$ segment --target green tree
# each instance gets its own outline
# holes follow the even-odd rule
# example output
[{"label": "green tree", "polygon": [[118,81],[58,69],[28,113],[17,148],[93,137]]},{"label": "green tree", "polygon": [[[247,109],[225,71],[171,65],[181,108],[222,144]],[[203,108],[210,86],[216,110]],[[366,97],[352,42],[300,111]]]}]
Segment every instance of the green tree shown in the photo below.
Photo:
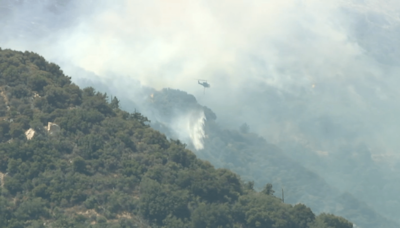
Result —
[{"label": "green tree", "polygon": [[208,204],[202,203],[192,212],[191,219],[191,227],[196,228],[203,228],[226,227],[233,227],[233,223],[234,219],[232,218],[232,214],[230,210],[230,206],[226,204]]},{"label": "green tree", "polygon": [[189,211],[187,207],[189,198],[187,191],[177,189],[170,185],[164,185],[160,184],[153,180],[147,178],[142,181],[141,186],[140,211],[143,216],[151,221],[153,221],[161,226],[163,220],[169,215],[175,216],[179,218],[184,218],[190,215]]},{"label": "green tree", "polygon": [[19,123],[14,123],[14,122],[10,124],[10,131],[9,131],[11,136],[14,138],[18,138],[24,136],[24,133],[23,124]]},{"label": "green tree", "polygon": [[345,219],[341,217],[336,216],[332,214],[330,214],[322,213],[316,217],[315,222],[312,224],[311,224],[310,228],[332,228],[352,228],[353,226],[353,224]]},{"label": "green tree", "polygon": [[14,213],[16,218],[23,221],[23,220],[32,219],[38,219],[41,217],[46,217],[50,216],[46,208],[46,203],[40,198],[33,198],[25,201],[21,203],[21,204]]},{"label": "green tree", "polygon": [[87,171],[86,168],[86,164],[85,160],[81,157],[78,157],[73,160],[73,167],[74,171],[82,173],[85,173]]},{"label": "green tree", "polygon": [[310,224],[311,224],[314,222],[315,218],[315,216],[311,209],[307,207],[303,204],[297,204],[292,208],[291,213],[292,214],[294,223],[296,224],[298,228],[308,228]]},{"label": "green tree", "polygon": [[118,97],[113,97],[111,101],[110,106],[112,109],[118,109],[119,107],[119,105],[120,101],[116,98]]},{"label": "green tree", "polygon": [[275,191],[274,192],[272,184],[268,183],[261,192],[268,195],[273,195]]},{"label": "green tree", "polygon": [[44,76],[40,75],[34,75],[36,76],[29,77],[28,82],[28,86],[34,91],[41,92],[46,85],[48,84],[47,80]]}]

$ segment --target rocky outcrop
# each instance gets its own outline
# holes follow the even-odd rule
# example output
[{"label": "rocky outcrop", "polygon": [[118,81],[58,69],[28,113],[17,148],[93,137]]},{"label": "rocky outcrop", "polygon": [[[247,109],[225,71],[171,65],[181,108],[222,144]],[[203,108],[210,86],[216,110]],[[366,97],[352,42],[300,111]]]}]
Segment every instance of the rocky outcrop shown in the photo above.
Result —
[{"label": "rocky outcrop", "polygon": [[25,133],[27,140],[31,140],[34,136],[36,132],[35,131],[35,130],[31,128],[29,129],[25,132]]},{"label": "rocky outcrop", "polygon": [[46,129],[49,135],[53,135],[57,134],[60,130],[60,128],[57,124],[50,122],[48,122],[48,125]]},{"label": "rocky outcrop", "polygon": [[5,173],[4,175],[1,171],[0,173],[0,180],[1,184],[0,182],[0,187],[4,187],[4,179]]}]

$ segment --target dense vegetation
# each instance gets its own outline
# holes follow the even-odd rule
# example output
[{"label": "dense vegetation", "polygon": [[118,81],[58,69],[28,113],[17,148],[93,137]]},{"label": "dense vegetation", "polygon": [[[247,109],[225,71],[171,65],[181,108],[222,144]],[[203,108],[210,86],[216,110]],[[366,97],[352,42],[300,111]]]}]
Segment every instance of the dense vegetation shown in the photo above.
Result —
[{"label": "dense vegetation", "polygon": [[[109,99],[107,95],[96,91],[92,88],[80,89],[70,81],[56,65],[45,61],[43,57],[30,52],[18,52],[0,49],[0,200],[0,227],[175,227],[259,227],[292,228],[315,227],[349,228],[353,225],[343,218],[330,214],[315,215],[309,208],[302,204],[293,205],[285,204],[273,194],[272,184],[266,184],[264,190],[260,192],[254,191],[252,182],[244,183],[238,175],[226,169],[216,169],[208,162],[200,160],[178,140],[169,140],[162,134],[149,127],[149,120],[138,112],[130,113],[119,109],[119,101],[116,97]],[[50,121],[59,125],[61,131],[49,132],[46,127]],[[31,128],[36,133],[29,141],[24,132]]]}]

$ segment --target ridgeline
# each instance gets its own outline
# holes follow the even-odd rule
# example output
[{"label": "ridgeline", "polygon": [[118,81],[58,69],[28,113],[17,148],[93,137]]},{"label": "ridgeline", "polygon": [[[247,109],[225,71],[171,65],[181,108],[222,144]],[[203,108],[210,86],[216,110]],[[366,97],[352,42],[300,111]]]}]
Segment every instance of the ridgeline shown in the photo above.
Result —
[{"label": "ridgeline", "polygon": [[163,227],[178,228],[182,227],[205,228],[229,227],[244,228],[260,227],[287,228],[351,228],[352,224],[343,218],[330,214],[315,215],[308,207],[302,204],[292,205],[283,203],[281,199],[273,195],[272,185],[267,183],[261,193],[253,190],[253,182],[243,182],[239,176],[227,169],[215,169],[209,162],[200,160],[178,140],[168,140],[166,136],[149,127],[149,120],[138,112],[130,113],[119,109],[119,101],[116,97],[110,98],[90,87],[83,90],[71,82],[70,78],[64,75],[58,66],[31,52],[19,52],[0,49],[0,228],[39,227]]}]

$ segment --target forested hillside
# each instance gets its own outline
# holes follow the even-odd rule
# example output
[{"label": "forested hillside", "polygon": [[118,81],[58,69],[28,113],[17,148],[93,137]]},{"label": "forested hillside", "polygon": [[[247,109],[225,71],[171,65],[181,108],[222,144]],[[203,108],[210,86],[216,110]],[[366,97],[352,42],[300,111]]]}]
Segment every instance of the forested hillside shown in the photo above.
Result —
[{"label": "forested hillside", "polygon": [[349,228],[353,225],[343,218],[328,214],[315,215],[309,208],[302,204],[292,205],[286,204],[273,195],[272,184],[266,184],[262,192],[256,192],[251,182],[245,183],[234,173],[226,169],[216,169],[208,162],[200,160],[178,140],[169,140],[162,134],[149,127],[149,120],[138,112],[129,113],[120,109],[118,98],[110,98],[92,88],[80,89],[65,76],[58,66],[31,52],[18,52],[0,49],[0,177],[1,181],[0,208],[0,227],[196,227],[326,227]]}]

